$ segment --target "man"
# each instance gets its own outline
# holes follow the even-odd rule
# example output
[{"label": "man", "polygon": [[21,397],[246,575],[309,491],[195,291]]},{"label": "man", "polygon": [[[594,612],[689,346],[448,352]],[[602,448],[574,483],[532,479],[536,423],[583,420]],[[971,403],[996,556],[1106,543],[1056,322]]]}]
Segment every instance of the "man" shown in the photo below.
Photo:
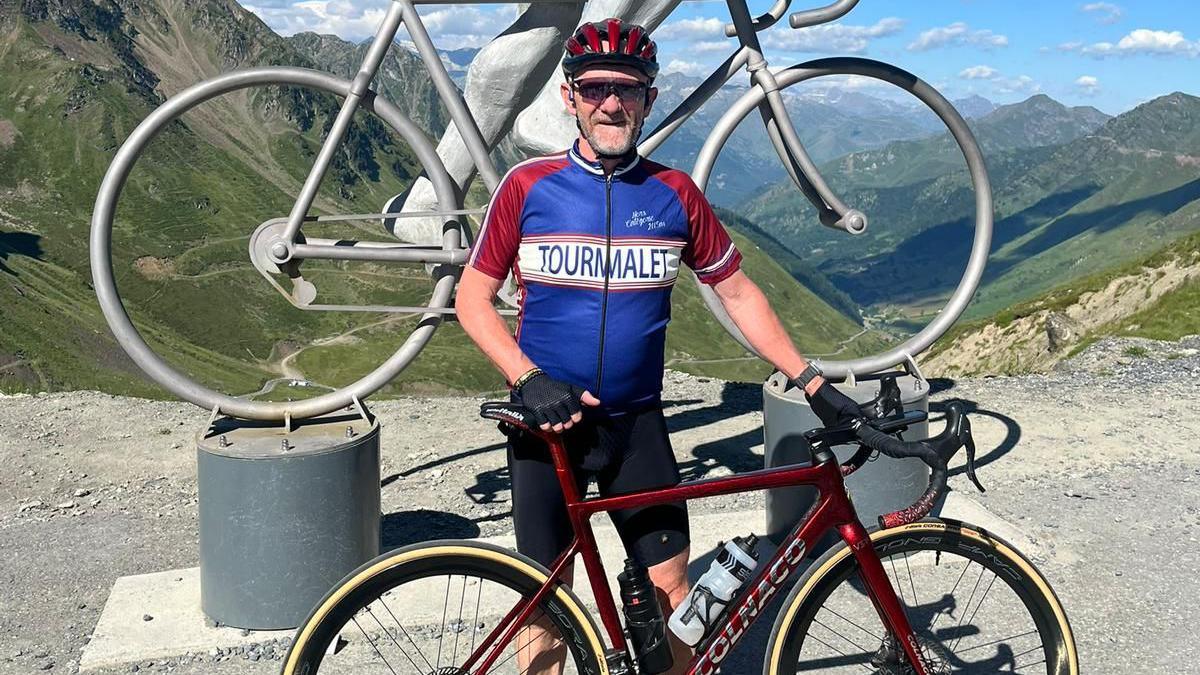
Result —
[{"label": "man", "polygon": [[[802,383],[815,411],[827,425],[858,415],[857,406],[826,383],[797,351],[759,289],[740,269],[741,256],[700,191],[686,174],[638,157],[635,145],[658,91],[651,86],[658,69],[655,44],[643,28],[613,19],[583,24],[567,42],[561,96],[568,112],[576,118],[580,134],[570,151],[522,162],[507,173],[493,197],[457,292],[456,311],[464,329],[513,386],[513,398],[529,409],[542,429],[562,433],[581,483],[594,476],[603,495],[672,485],[680,481],[661,408],[665,332],[670,310],[670,291],[682,262],[715,291],[730,316],[755,349],[781,371]],[[547,567],[570,542],[571,532],[557,478],[544,444],[534,437],[510,437],[508,453],[518,549]],[[677,503],[611,514],[629,554],[647,567],[665,616],[687,595],[688,527],[685,504]],[[518,282],[521,312],[515,340],[492,303],[510,269]],[[534,645],[534,672],[559,672],[549,645]],[[687,647],[673,640],[677,673],[691,657]],[[523,671],[532,658],[519,651]]]}]

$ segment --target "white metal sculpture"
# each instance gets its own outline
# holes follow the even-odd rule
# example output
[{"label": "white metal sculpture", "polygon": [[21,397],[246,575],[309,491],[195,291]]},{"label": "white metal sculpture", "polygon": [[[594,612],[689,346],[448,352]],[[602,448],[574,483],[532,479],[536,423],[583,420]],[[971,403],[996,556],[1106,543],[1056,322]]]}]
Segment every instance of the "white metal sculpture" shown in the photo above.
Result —
[{"label": "white metal sculpture", "polygon": [[[614,17],[654,30],[681,0],[593,0],[587,3],[539,3],[526,5],[516,21],[479,52],[470,64],[463,94],[490,152],[509,134],[519,150],[527,156],[547,154],[568,147],[577,135],[575,120],[565,112],[558,91],[562,76],[559,68],[565,39],[582,23]],[[457,128],[451,123],[436,149],[453,181],[461,188],[474,177],[477,168]],[[414,243],[437,243],[442,237],[442,224],[439,218],[384,219],[385,228],[401,240]],[[436,210],[436,198],[430,182],[422,177],[408,191],[390,200],[382,211],[388,213]]]}]

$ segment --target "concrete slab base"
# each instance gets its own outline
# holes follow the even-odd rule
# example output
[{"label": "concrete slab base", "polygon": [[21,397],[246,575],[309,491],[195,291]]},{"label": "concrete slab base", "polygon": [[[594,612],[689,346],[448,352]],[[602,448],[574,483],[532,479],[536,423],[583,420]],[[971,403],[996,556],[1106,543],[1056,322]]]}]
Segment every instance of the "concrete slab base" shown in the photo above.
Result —
[{"label": "concrete slab base", "polygon": [[[200,580],[199,567],[118,578],[114,585],[90,641],[83,649],[79,668],[81,673],[192,654],[214,655],[249,648],[254,645],[274,644],[293,635],[294,631],[246,631],[234,628],[210,626],[200,608]],[[761,532],[765,526],[765,513],[761,510],[692,515],[691,519],[692,549],[688,576],[694,581],[708,568],[718,541],[755,531]],[[940,515],[969,522],[1004,538],[1029,556],[1040,553],[1034,543],[1016,527],[991,513],[981,505],[959,493],[950,492]],[[594,519],[594,530],[612,592],[616,596],[615,574],[622,568],[625,556],[617,533],[605,515]],[[581,600],[594,611],[595,602],[580,565],[574,586]],[[510,535],[481,539],[487,542],[510,548],[516,547],[514,537]],[[770,544],[764,537],[760,543],[760,560],[771,554]]]}]

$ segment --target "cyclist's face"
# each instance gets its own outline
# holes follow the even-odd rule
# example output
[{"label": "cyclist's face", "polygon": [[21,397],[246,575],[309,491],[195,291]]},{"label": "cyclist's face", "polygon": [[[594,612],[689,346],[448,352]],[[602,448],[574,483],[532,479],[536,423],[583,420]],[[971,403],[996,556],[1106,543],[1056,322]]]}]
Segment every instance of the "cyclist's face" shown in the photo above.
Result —
[{"label": "cyclist's face", "polygon": [[573,83],[566,83],[560,88],[567,110],[575,116],[581,133],[595,152],[601,155],[623,155],[635,146],[645,119],[657,94],[657,90],[649,86],[647,78],[635,69],[621,66],[603,66],[582,71],[577,74]]}]

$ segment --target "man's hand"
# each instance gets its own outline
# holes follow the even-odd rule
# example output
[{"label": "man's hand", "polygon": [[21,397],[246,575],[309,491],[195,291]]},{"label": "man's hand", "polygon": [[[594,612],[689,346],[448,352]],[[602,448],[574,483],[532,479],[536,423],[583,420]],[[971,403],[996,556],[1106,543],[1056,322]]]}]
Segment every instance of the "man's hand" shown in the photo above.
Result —
[{"label": "man's hand", "polygon": [[544,431],[552,430],[558,434],[582,420],[581,404],[595,406],[601,402],[590,393],[578,386],[558,381],[539,370],[521,384],[514,392],[520,403],[533,414],[534,421]]},{"label": "man's hand", "polygon": [[848,423],[854,419],[863,416],[857,403],[842,393],[826,380],[812,395],[805,394],[813,412],[818,416],[826,428],[834,428]]}]

